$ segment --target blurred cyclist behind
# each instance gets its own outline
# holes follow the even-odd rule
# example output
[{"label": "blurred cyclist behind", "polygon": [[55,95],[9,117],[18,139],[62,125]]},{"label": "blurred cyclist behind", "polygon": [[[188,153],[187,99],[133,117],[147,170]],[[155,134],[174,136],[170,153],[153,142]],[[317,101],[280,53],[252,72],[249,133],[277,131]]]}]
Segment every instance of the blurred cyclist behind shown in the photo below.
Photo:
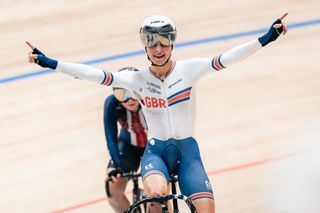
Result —
[{"label": "blurred cyclist behind", "polygon": [[[108,150],[111,158],[107,167],[107,178],[111,178],[110,189],[112,197],[107,200],[115,212],[121,213],[126,211],[130,205],[130,203],[124,193],[128,180],[128,179],[120,177],[123,172],[137,171],[139,167],[141,158],[143,154],[147,141],[147,125],[139,103],[136,96],[132,93],[122,88],[113,88],[113,94],[107,97],[104,104],[104,127]],[[138,71],[138,69],[131,67],[124,67],[118,71],[128,70],[133,71]]]}]

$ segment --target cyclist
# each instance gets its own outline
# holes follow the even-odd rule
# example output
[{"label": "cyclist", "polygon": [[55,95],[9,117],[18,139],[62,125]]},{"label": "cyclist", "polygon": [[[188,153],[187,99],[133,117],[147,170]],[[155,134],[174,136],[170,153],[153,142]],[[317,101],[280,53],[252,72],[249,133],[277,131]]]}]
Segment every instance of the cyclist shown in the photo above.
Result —
[{"label": "cyclist", "polygon": [[[139,103],[136,96],[123,88],[113,88],[113,94],[107,97],[104,104],[104,128],[107,145],[111,159],[107,167],[107,176],[113,180],[110,184],[110,190],[113,196],[110,199],[108,196],[108,201],[115,212],[121,213],[126,211],[130,205],[130,202],[124,194],[125,189],[128,182],[127,178],[121,178],[121,174],[124,172],[137,171],[139,167],[141,158],[145,148],[147,140],[147,125]],[[128,70],[131,71],[138,71],[138,69],[131,67],[126,67],[119,70],[120,71]],[[121,128],[118,131],[118,123]]]},{"label": "cyclist", "polygon": [[[144,112],[148,126],[148,141],[141,164],[144,188],[148,196],[168,195],[169,189],[168,184],[169,174],[174,173],[178,174],[180,190],[183,194],[189,196],[194,203],[198,212],[215,212],[215,206],[212,188],[202,163],[197,143],[194,137],[195,103],[195,88],[197,80],[205,74],[220,70],[249,56],[269,43],[275,40],[283,33],[287,33],[287,28],[282,21],[288,13],[276,20],[265,34],[254,40],[235,47],[224,53],[211,58],[198,58],[182,61],[175,61],[170,58],[176,41],[176,27],[170,19],[164,16],[151,16],[144,21],[140,29],[140,37],[151,65],[145,69],[137,72],[108,72],[90,67],[86,65],[62,62],[47,57],[32,45],[28,43],[33,50],[29,55],[29,63],[35,62],[43,67],[48,67],[72,76],[109,86],[125,88],[136,94]],[[152,210],[158,211],[160,205],[151,205]]]}]

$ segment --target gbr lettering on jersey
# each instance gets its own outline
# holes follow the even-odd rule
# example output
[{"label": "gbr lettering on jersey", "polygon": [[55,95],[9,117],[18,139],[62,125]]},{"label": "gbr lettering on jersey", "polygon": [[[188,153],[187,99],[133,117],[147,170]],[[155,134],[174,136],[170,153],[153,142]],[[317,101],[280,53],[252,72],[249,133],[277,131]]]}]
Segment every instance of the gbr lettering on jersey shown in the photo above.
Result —
[{"label": "gbr lettering on jersey", "polygon": [[164,99],[160,98],[146,96],[143,101],[142,99],[141,102],[145,107],[150,108],[166,108],[166,101]]}]

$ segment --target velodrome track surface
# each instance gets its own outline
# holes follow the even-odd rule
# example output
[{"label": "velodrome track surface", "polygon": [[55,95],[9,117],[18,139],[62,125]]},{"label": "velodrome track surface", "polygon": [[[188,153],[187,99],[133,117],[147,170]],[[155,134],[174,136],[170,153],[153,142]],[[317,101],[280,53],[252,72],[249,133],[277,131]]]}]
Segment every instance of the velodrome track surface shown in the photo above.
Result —
[{"label": "velodrome track surface", "polygon": [[103,69],[115,70],[128,65],[143,67],[149,65],[138,38],[138,29],[143,19],[152,14],[163,14],[172,18],[176,23],[178,30],[178,43],[173,53],[173,59],[178,60],[194,57],[212,57],[234,46],[258,37],[275,19],[285,12],[290,12],[286,20],[289,27],[288,34],[244,61],[232,66],[221,72],[206,76],[199,82],[197,90],[197,135],[204,163],[215,189],[217,212],[319,212],[320,180],[319,168],[320,110],[319,80],[320,30],[320,3],[316,1],[255,1],[245,0],[228,2],[218,1],[170,1],[154,2],[145,0],[128,2],[94,0],[81,2],[73,0],[45,1],[7,0],[0,3],[1,48],[0,73],[0,161],[1,169],[0,212],[112,212],[104,197],[103,182],[105,165],[108,159],[103,132],[102,119],[102,108],[105,97],[112,93],[109,88],[73,79],[59,73],[49,72],[27,62],[28,47],[23,43],[28,39],[51,57],[72,62],[84,62]]}]

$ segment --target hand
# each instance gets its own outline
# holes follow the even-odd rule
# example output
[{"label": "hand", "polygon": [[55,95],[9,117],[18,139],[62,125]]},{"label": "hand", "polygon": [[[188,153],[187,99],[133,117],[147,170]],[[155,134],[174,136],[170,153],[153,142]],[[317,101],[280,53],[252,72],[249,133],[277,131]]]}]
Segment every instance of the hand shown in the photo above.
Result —
[{"label": "hand", "polygon": [[107,197],[112,198],[112,195],[110,191],[110,187],[109,183],[110,181],[114,184],[118,182],[122,175],[122,171],[121,168],[117,168],[111,167],[112,168],[107,168],[106,172],[105,187]]},{"label": "hand", "polygon": [[26,41],[26,43],[32,50],[32,52],[29,52],[28,55],[28,59],[29,63],[37,63],[38,59],[38,54],[42,54],[45,55],[37,49],[28,41]]},{"label": "hand", "polygon": [[288,30],[286,25],[282,20],[289,14],[287,13],[283,14],[278,20],[280,20],[280,23],[277,23],[272,26],[275,28],[279,35],[282,33],[283,30],[283,35],[285,35],[286,34]]},{"label": "hand", "polygon": [[42,67],[47,68],[56,69],[58,63],[57,60],[51,59],[45,56],[46,55],[32,45],[29,41],[26,41],[26,43],[32,50],[32,52],[29,52],[28,55],[28,59],[29,63],[36,63]]},{"label": "hand", "polygon": [[107,171],[107,175],[106,179],[110,179],[113,183],[116,183],[121,177],[123,173],[122,169],[120,168],[108,168]]},{"label": "hand", "polygon": [[283,32],[284,36],[286,34],[288,30],[283,20],[288,14],[289,13],[285,13],[278,19],[274,22],[267,33],[260,37],[258,39],[262,46],[266,46],[269,43],[276,40]]}]

